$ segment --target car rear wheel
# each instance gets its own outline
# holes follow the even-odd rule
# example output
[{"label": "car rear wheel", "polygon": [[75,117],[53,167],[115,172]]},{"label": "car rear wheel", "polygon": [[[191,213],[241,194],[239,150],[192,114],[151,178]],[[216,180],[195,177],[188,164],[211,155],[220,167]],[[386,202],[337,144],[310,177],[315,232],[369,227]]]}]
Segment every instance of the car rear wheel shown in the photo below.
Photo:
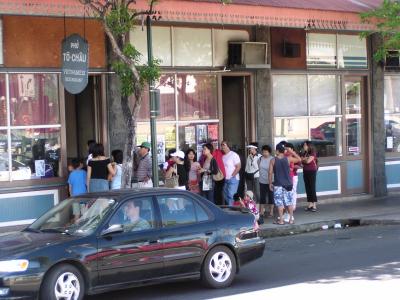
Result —
[{"label": "car rear wheel", "polygon": [[77,268],[71,265],[66,264],[62,264],[51,269],[44,279],[40,295],[40,299],[45,300],[82,300],[84,295],[84,282],[83,278],[81,274]]},{"label": "car rear wheel", "polygon": [[212,288],[224,288],[230,286],[235,276],[236,272],[236,261],[234,255],[230,249],[224,246],[217,246],[210,251],[207,256],[203,264],[202,273],[202,280],[205,285]]}]

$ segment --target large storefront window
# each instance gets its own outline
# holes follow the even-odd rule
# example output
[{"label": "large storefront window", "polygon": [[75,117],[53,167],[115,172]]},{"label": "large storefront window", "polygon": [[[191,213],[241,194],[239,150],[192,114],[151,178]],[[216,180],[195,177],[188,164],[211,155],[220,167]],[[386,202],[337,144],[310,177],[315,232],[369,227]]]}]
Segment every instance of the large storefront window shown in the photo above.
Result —
[{"label": "large storefront window", "polygon": [[[178,148],[184,151],[190,147],[199,152],[203,143],[210,142],[217,145],[219,138],[218,101],[217,76],[213,75],[205,75],[183,74],[179,74],[173,74],[163,75],[158,86],[161,95],[160,104],[160,115],[157,120],[157,134],[158,160],[161,164],[165,159],[166,152],[172,149]],[[137,144],[151,140],[148,113],[148,101],[144,95],[137,132]]]},{"label": "large storefront window", "polygon": [[[176,120],[175,98],[175,75],[162,75],[159,80],[155,85],[156,88],[160,90],[160,114],[157,118],[157,120],[164,121]],[[150,117],[150,106],[149,91],[147,87],[143,94],[142,104],[139,113],[138,121],[148,121]]]},{"label": "large storefront window", "polygon": [[386,140],[386,152],[400,152],[400,76],[385,76],[384,85],[384,96],[385,118]]},{"label": "large storefront window", "polygon": [[[60,176],[60,160],[61,141],[59,109],[58,78],[57,74],[1,74],[0,80],[0,181],[35,179],[54,177]],[[2,93],[8,79],[9,87],[9,99]],[[9,113],[7,107],[11,108]]]},{"label": "large storefront window", "polygon": [[273,77],[273,93],[275,124],[275,143],[284,140],[289,141],[299,148],[303,141],[310,140],[314,143],[321,157],[342,155],[342,118],[338,93],[339,77],[335,75],[277,75]]}]

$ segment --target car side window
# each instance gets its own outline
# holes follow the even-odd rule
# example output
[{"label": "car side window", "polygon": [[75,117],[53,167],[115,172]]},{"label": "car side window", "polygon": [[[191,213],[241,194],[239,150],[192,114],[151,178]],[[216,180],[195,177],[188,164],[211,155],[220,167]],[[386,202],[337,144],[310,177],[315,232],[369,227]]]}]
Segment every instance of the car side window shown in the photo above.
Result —
[{"label": "car side window", "polygon": [[109,222],[109,226],[117,224],[121,224],[123,226],[124,232],[132,232],[150,229],[155,227],[155,218],[154,211],[152,203],[152,197],[142,198],[130,199],[126,200],[117,210],[111,218]]},{"label": "car side window", "polygon": [[196,202],[194,202],[195,206],[196,213],[197,219],[198,222],[207,221],[209,220],[209,216],[203,207],[202,207]]},{"label": "car side window", "polygon": [[[208,220],[208,216],[203,208],[195,206],[198,205],[191,199],[180,196],[170,195],[165,196],[158,196],[157,199],[160,208],[163,226],[166,227],[195,223],[204,219],[205,218],[204,213]],[[199,215],[196,213],[199,212]]]}]

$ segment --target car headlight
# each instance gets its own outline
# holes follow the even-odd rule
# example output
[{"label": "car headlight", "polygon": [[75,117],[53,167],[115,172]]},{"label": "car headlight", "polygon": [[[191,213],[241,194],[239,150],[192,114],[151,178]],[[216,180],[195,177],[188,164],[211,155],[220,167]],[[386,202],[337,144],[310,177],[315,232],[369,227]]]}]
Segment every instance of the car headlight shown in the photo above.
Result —
[{"label": "car headlight", "polygon": [[12,260],[4,261],[0,261],[0,273],[3,272],[22,272],[26,271],[29,265],[29,261],[24,259],[20,259],[18,260]]}]

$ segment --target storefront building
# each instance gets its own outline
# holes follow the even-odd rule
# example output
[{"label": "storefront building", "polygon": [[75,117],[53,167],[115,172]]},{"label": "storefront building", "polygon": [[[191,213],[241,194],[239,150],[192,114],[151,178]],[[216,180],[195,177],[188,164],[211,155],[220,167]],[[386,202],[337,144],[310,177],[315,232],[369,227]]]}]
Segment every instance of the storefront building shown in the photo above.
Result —
[{"label": "storefront building", "polygon": [[[102,124],[101,119],[107,114],[101,115],[101,103],[106,103],[103,88],[106,78],[106,60],[105,37],[101,25],[98,21],[79,18],[52,16],[20,16],[10,13],[1,16],[0,100],[0,227],[28,224],[54,205],[67,197],[67,158],[86,155],[86,141],[91,138],[96,138],[101,141],[106,141],[101,135],[101,130],[95,135],[95,127]],[[90,44],[89,83],[86,89],[80,94],[72,95],[65,91],[60,79],[61,57],[61,43],[64,37],[76,32],[86,38]],[[33,10],[21,7],[17,10],[22,14],[27,14]],[[104,137],[108,137],[105,129]]]},{"label": "storefront building", "polygon": [[[231,141],[235,150],[245,156],[245,146],[252,141],[273,145],[284,139],[298,145],[308,139],[314,142],[320,155],[317,188],[321,198],[374,193],[373,131],[371,50],[370,41],[359,39],[359,32],[369,29],[371,25],[361,23],[358,14],[379,5],[379,1],[363,1],[359,4],[343,0],[331,4],[320,0],[307,5],[300,1],[260,1],[234,0],[229,6],[212,1],[185,1],[167,0],[156,4],[162,19],[153,23],[153,55],[161,60],[162,75],[157,85],[161,95],[161,108],[157,123],[158,159],[161,163],[170,148],[200,150],[203,143],[210,140],[216,147],[223,138]],[[123,149],[126,135],[119,100],[118,86],[107,68],[106,39],[101,25],[96,20],[82,17],[82,6],[74,0],[65,0],[62,6],[54,5],[51,1],[25,0],[36,5],[33,11],[4,0],[0,4],[2,13],[2,47],[0,83],[0,212],[0,227],[29,223],[48,208],[66,197],[67,159],[86,156],[86,140],[95,139],[105,144],[107,150]],[[395,70],[385,74],[385,87],[386,169],[388,189],[400,188],[400,99],[398,90],[400,79]],[[72,95],[65,92],[60,79],[60,47],[62,39],[71,32],[85,36],[89,43],[89,85],[81,94]],[[137,123],[137,143],[150,139],[148,94],[146,91]],[[147,61],[146,28],[138,24],[132,32],[130,40],[143,55],[142,60]],[[231,64],[239,58],[229,56],[229,41],[241,44],[248,57],[239,63]],[[147,9],[147,0],[138,0],[137,9]],[[304,187],[300,178],[300,195],[304,197]],[[43,168],[44,174],[37,175],[36,168]],[[21,14],[36,16],[15,16]]]}]

